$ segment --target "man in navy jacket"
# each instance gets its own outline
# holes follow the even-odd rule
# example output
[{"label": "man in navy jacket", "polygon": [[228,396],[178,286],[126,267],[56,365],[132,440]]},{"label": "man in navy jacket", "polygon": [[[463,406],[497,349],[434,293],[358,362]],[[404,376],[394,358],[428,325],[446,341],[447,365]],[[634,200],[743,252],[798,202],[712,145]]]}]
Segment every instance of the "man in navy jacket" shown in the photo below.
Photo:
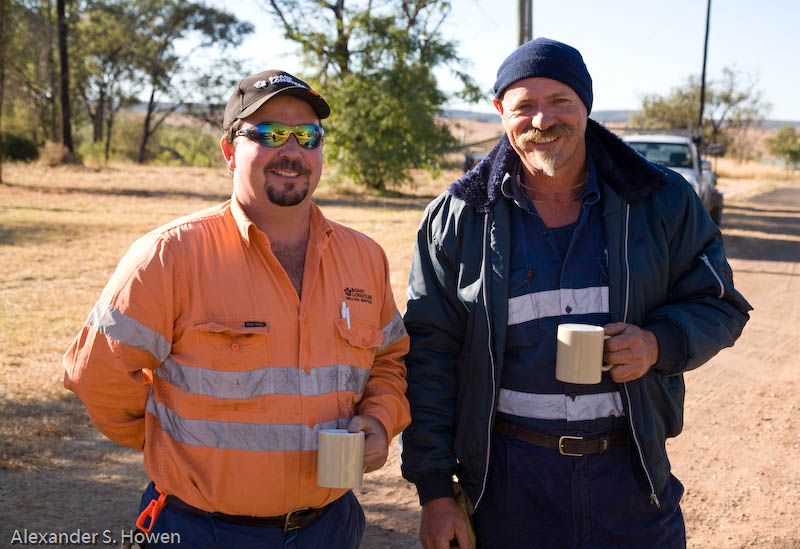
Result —
[{"label": "man in navy jacket", "polygon": [[[467,495],[479,547],[685,547],[685,532],[679,502],[684,488],[671,473],[664,442],[682,429],[684,387],[682,373],[703,364],[740,335],[751,307],[735,289],[719,231],[686,181],[672,171],[650,163],[589,117],[592,103],[592,81],[579,52],[566,44],[539,37],[510,54],[498,71],[494,101],[506,134],[485,159],[427,207],[418,235],[409,284],[406,323],[412,341],[407,363],[412,422],[403,435],[403,475],[417,486],[423,510],[419,535],[425,548],[472,546],[464,514],[454,498],[453,475]],[[603,325],[607,336],[603,360],[613,366],[598,385],[572,385],[555,379],[556,328],[560,323]]]}]

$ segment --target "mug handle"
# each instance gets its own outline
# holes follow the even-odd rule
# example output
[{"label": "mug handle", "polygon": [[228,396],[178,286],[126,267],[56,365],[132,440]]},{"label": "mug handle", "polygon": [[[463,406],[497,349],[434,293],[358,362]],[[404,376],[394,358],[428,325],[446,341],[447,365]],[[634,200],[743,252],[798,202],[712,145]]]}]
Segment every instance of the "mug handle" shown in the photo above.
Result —
[{"label": "mug handle", "polygon": [[[614,365],[608,364],[603,363],[601,366],[601,371],[605,372],[609,371]],[[608,335],[604,335],[604,341],[612,337],[613,336]]]}]

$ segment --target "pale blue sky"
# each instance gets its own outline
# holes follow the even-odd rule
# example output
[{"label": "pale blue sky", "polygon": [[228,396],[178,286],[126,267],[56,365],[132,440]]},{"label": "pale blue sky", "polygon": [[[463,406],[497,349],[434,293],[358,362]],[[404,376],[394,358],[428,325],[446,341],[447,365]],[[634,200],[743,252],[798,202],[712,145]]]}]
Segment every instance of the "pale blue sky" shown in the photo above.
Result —
[{"label": "pale blue sky", "polygon": [[[684,82],[689,75],[701,73],[706,5],[704,0],[534,0],[533,25],[534,37],[544,36],[565,42],[580,50],[593,79],[595,110],[640,108],[642,95],[650,93],[664,94]],[[755,81],[772,108],[767,118],[800,121],[800,0],[712,0],[707,75],[709,79],[720,78],[724,66],[734,67]],[[442,31],[445,38],[459,42],[459,51],[474,78],[487,93],[485,103],[468,106],[452,104],[451,107],[485,111],[492,111],[490,91],[499,65],[516,47],[517,0],[452,0],[453,8]],[[277,68],[303,73],[293,45],[282,39],[278,25],[259,7],[258,0],[241,0],[223,5],[256,26],[256,31],[236,53],[257,69]],[[452,90],[456,84],[443,71],[438,74],[442,88]]]}]

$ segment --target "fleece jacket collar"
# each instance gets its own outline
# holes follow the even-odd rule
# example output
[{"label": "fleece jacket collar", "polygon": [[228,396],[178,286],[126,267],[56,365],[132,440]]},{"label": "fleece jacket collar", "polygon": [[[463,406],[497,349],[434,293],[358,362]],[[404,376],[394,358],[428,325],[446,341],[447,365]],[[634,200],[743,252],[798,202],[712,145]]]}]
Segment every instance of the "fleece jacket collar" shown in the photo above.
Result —
[{"label": "fleece jacket collar", "polygon": [[[597,171],[598,179],[603,181],[628,202],[639,201],[652,195],[667,183],[667,176],[664,170],[648,161],[620,138],[592,119],[588,119],[586,133],[587,150],[594,161]],[[463,200],[479,212],[488,212],[502,194],[501,185],[506,173],[512,173],[514,166],[521,161],[505,134],[487,156],[478,165],[449,187],[448,191],[455,197]]]}]

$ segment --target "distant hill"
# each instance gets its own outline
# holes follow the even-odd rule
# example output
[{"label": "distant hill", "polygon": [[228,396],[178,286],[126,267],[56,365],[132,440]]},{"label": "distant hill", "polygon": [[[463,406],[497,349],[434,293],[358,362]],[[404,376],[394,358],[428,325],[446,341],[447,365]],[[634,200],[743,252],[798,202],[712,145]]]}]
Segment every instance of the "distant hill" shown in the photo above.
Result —
[{"label": "distant hill", "polygon": [[[500,123],[501,121],[499,114],[495,112],[478,112],[466,110],[454,109],[444,111],[442,117],[457,120],[467,120],[491,123]],[[629,110],[601,110],[591,112],[590,118],[602,123],[627,123],[630,115],[637,111]]]},{"label": "distant hill", "polygon": [[[501,121],[499,114],[495,112],[478,112],[466,110],[453,109],[443,111],[442,117],[455,120],[466,120],[499,124]],[[623,124],[627,123],[631,115],[637,112],[636,110],[598,110],[591,113],[589,117],[596,121],[605,124]],[[763,129],[777,129],[784,125],[789,125],[800,129],[800,121],[764,120],[761,127]]]}]

